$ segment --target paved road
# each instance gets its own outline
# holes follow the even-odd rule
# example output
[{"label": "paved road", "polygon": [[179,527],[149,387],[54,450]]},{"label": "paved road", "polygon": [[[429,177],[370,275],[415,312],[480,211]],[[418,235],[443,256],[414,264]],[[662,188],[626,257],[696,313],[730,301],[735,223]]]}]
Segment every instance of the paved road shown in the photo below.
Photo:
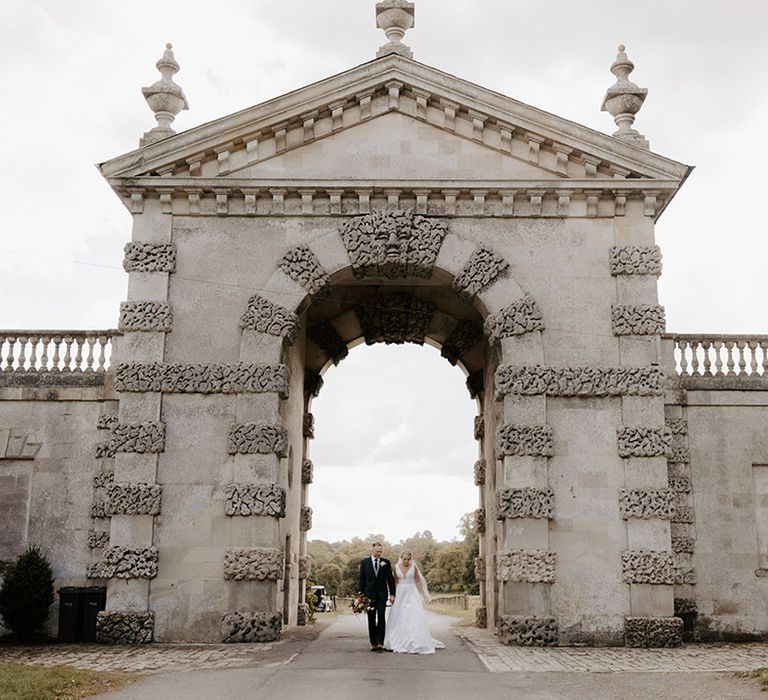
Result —
[{"label": "paved road", "polygon": [[325,625],[320,634],[293,641],[275,649],[276,654],[254,654],[251,667],[175,672],[162,670],[122,690],[98,697],[113,700],[152,698],[193,700],[243,697],[255,700],[360,700],[448,700],[455,698],[478,700],[508,700],[518,698],[537,700],[591,699],[636,700],[655,698],[689,700],[766,699],[752,681],[734,678],[732,674],[697,672],[592,672],[576,671],[490,672],[468,641],[459,637],[450,629],[452,619],[430,614],[430,625],[433,636],[445,642],[447,647],[432,656],[419,656],[373,653],[368,650],[366,622],[362,617],[342,616]]}]

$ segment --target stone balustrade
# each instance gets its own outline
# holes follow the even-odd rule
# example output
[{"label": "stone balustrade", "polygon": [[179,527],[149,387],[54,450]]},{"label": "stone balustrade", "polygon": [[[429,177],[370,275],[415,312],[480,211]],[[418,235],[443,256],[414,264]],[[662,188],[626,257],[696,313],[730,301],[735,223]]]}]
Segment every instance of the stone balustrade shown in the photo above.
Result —
[{"label": "stone balustrade", "polygon": [[115,336],[121,335],[117,330],[97,330],[93,331],[73,330],[0,330],[0,373],[105,373],[111,367]]}]

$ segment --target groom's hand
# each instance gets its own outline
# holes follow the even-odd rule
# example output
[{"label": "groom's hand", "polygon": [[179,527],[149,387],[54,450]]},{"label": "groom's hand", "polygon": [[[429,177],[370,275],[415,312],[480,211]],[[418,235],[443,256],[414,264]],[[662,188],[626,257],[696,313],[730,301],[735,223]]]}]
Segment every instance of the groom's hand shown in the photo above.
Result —
[{"label": "groom's hand", "polygon": [[390,594],[389,599],[390,604],[393,604],[395,600],[395,596]]}]

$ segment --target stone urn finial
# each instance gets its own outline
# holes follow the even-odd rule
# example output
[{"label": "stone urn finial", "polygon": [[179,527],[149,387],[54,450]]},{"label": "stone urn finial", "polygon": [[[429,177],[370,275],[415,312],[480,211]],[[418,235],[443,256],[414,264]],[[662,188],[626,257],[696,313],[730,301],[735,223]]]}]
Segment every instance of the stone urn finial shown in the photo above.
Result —
[{"label": "stone urn finial", "polygon": [[648,92],[647,88],[641,88],[629,80],[629,75],[634,69],[634,65],[625,52],[625,45],[619,45],[617,58],[611,66],[610,70],[616,77],[616,83],[608,88],[602,104],[601,111],[608,111],[613,117],[618,129],[613,136],[629,143],[648,149],[650,144],[639,132],[632,128],[636,114],[642,106]]},{"label": "stone urn finial", "polygon": [[174,57],[171,43],[167,43],[162,57],[155,65],[163,77],[150,86],[142,88],[142,92],[147,102],[154,113],[157,121],[157,126],[146,132],[140,140],[141,147],[151,144],[171,136],[176,133],[170,126],[179,112],[188,109],[188,102],[181,88],[173,81],[173,75],[179,71],[179,66]]},{"label": "stone urn finial", "polygon": [[401,42],[406,31],[415,25],[415,14],[414,3],[406,0],[385,0],[376,4],[376,17],[377,27],[383,29],[388,40],[386,44],[380,47],[377,53],[377,58],[393,53],[409,58],[413,58],[413,54],[410,48]]}]

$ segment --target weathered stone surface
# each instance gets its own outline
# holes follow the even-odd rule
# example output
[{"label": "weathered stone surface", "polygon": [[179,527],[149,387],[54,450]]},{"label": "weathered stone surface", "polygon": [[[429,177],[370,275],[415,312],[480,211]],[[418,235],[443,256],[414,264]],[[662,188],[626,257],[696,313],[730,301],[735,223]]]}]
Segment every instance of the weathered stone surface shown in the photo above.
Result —
[{"label": "weathered stone surface", "polygon": [[226,515],[231,516],[270,516],[280,518],[285,517],[286,497],[284,489],[275,484],[269,485],[246,483],[230,483],[223,486],[226,497]]},{"label": "weathered stone surface", "polygon": [[495,382],[497,398],[502,398],[507,395],[540,395],[569,397],[588,396],[596,397],[630,395],[652,396],[661,395],[663,391],[663,373],[660,367],[653,365],[646,367],[588,368],[556,368],[537,366],[502,365],[495,371]]},{"label": "weathered stone surface", "polygon": [[677,647],[681,646],[683,641],[682,637],[683,621],[677,617],[626,617],[625,622],[625,642],[627,647],[646,648],[658,648]]},{"label": "weathered stone surface", "polygon": [[620,336],[629,335],[659,335],[665,332],[665,314],[664,307],[659,305],[612,305],[612,328],[614,335]]},{"label": "weathered stone surface", "polygon": [[302,506],[300,514],[300,531],[305,532],[311,530],[312,526],[312,508],[307,506]]},{"label": "weathered stone surface", "polygon": [[113,428],[109,443],[109,451],[113,453],[121,452],[128,453],[158,453],[164,451],[165,445],[165,424],[161,422],[147,422],[145,423],[117,423]]},{"label": "weathered stone surface", "polygon": [[612,275],[660,275],[662,270],[662,260],[660,248],[656,246],[617,246],[610,249],[610,269]]},{"label": "weathered stone surface", "polygon": [[463,299],[470,301],[480,291],[487,286],[508,269],[509,263],[503,258],[485,246],[480,245],[471,256],[461,273],[454,278],[453,288]]},{"label": "weathered stone surface", "polygon": [[246,423],[233,426],[229,434],[228,454],[267,454],[274,453],[281,457],[288,456],[288,442],[287,431],[282,425],[262,423]]},{"label": "weathered stone surface", "polygon": [[474,465],[474,482],[476,486],[481,486],[485,484],[486,480],[486,464],[485,460],[477,460]]},{"label": "weathered stone surface", "polygon": [[102,578],[117,578],[128,579],[143,578],[152,579],[157,575],[158,557],[158,551],[156,547],[112,546],[105,550],[101,568]]},{"label": "weathered stone surface", "polygon": [[497,553],[497,569],[496,573],[498,581],[506,582],[555,583],[555,573],[556,553],[548,550],[529,550],[519,549],[517,550],[505,551]]},{"label": "weathered stone surface", "polygon": [[107,487],[107,497],[105,507],[105,514],[110,516],[119,514],[130,515],[158,515],[161,511],[162,487],[157,484],[135,483],[114,483]]},{"label": "weathered stone surface", "polygon": [[311,573],[312,565],[312,560],[311,556],[307,555],[299,556],[298,567],[298,573],[299,579],[305,580],[309,578]]},{"label": "weathered stone surface", "polygon": [[555,646],[558,641],[558,625],[555,617],[531,617],[516,615],[502,615],[499,620],[498,637],[502,644],[518,646]]},{"label": "weathered stone surface", "polygon": [[487,614],[487,608],[484,606],[478,606],[475,610],[475,626],[481,629],[485,629],[488,625]]},{"label": "weathered stone surface", "polygon": [[475,527],[478,533],[486,533],[486,514],[484,508],[477,508],[474,512]]},{"label": "weathered stone surface", "polygon": [[330,280],[328,275],[322,267],[314,253],[307,246],[299,246],[287,252],[278,265],[280,269],[310,294],[316,296],[324,292]]},{"label": "weathered stone surface", "polygon": [[444,221],[413,214],[411,210],[377,211],[370,214],[348,218],[341,225],[340,234],[352,264],[353,273],[357,278],[380,277],[391,279],[407,277],[428,278],[432,276],[433,267],[448,228]]},{"label": "weathered stone surface", "polygon": [[311,413],[304,413],[303,418],[302,429],[303,437],[310,439],[312,439],[315,437],[314,430],[314,415]]},{"label": "weathered stone surface", "polygon": [[305,626],[311,623],[310,622],[309,607],[307,603],[299,603],[297,607],[297,626]]},{"label": "weathered stone surface", "polygon": [[258,295],[254,295],[249,300],[246,310],[241,317],[240,324],[241,328],[269,334],[279,337],[283,337],[289,344],[295,342],[298,331],[298,316],[287,309],[272,302]]},{"label": "weathered stone surface", "polygon": [[284,559],[283,550],[275,548],[255,547],[253,548],[232,548],[226,550],[223,567],[225,580],[241,581],[246,580],[271,580],[275,581],[283,577]]},{"label": "weathered stone surface", "polygon": [[144,612],[121,610],[105,610],[97,613],[96,632],[97,642],[105,644],[144,644],[153,642],[154,626],[154,613],[150,611]]},{"label": "weathered stone surface", "polygon": [[486,560],[482,557],[476,557],[474,561],[474,567],[476,579],[479,581],[485,581],[487,573]]},{"label": "weathered stone surface", "polygon": [[140,242],[129,242],[124,247],[125,257],[123,263],[124,270],[128,272],[174,272],[176,264],[176,248],[174,244],[159,244]]},{"label": "weathered stone surface", "polygon": [[497,459],[506,456],[553,456],[553,449],[552,430],[551,426],[514,425],[509,424],[498,426],[495,446]]},{"label": "weathered stone surface", "polygon": [[104,414],[99,416],[96,426],[97,430],[111,430],[118,422],[118,414]]},{"label": "weathered stone surface", "polygon": [[237,611],[225,613],[222,618],[221,631],[222,641],[226,643],[272,642],[279,638],[282,626],[282,615],[278,612]]},{"label": "weathered stone surface", "polygon": [[317,397],[323,385],[324,381],[320,373],[314,370],[306,369],[305,372],[304,387],[304,391],[313,396]]},{"label": "weathered stone surface", "polygon": [[553,512],[554,494],[551,488],[510,488],[500,489],[497,493],[497,515],[498,519],[507,518],[551,518]]},{"label": "weathered stone surface", "polygon": [[642,457],[665,456],[671,453],[671,435],[666,428],[662,429],[643,427],[624,427],[617,430],[618,448],[620,457]]},{"label": "weathered stone surface", "polygon": [[118,364],[115,377],[115,387],[117,391],[130,392],[206,393],[278,393],[282,399],[288,398],[288,387],[289,375],[286,365],[250,364],[246,363],[228,364],[197,364],[187,363],[129,362]]},{"label": "weathered stone surface", "polygon": [[172,313],[170,305],[166,303],[153,301],[127,301],[121,303],[118,328],[123,331],[131,331],[148,332],[152,331],[167,332],[172,329]]},{"label": "weathered stone surface", "polygon": [[401,344],[409,342],[423,344],[429,326],[435,310],[434,306],[430,303],[404,293],[397,293],[372,299],[357,307],[356,311],[365,340],[368,345],[380,342],[388,344]]},{"label": "weathered stone surface", "polygon": [[620,514],[623,519],[635,518],[648,519],[652,518],[671,519],[674,515],[676,499],[676,493],[670,489],[631,489],[629,490],[620,490],[619,497]]},{"label": "weathered stone surface", "polygon": [[502,339],[531,332],[544,330],[544,326],[542,316],[532,296],[527,294],[525,296],[502,309],[498,313],[489,315],[484,321],[484,331],[490,342],[495,343]]},{"label": "weathered stone surface", "polygon": [[485,424],[483,416],[475,416],[474,421],[474,440],[480,440],[485,437]]},{"label": "weathered stone surface", "polygon": [[93,529],[88,530],[88,545],[90,549],[102,548],[108,546],[110,535],[109,531],[104,531]]},{"label": "weathered stone surface", "polygon": [[682,598],[674,597],[674,610],[675,616],[686,615],[693,615],[698,614],[698,606],[696,600],[691,598]]},{"label": "weathered stone surface", "polygon": [[334,362],[335,366],[348,355],[348,348],[346,343],[339,335],[335,328],[330,321],[324,319],[310,326],[307,330],[307,337]]},{"label": "weathered stone surface", "polygon": [[673,552],[642,550],[627,550],[622,553],[622,561],[623,579],[625,583],[673,584],[677,575],[677,565],[676,558]]},{"label": "weathered stone surface", "polygon": [[464,354],[470,350],[483,339],[483,333],[482,326],[479,322],[471,321],[460,321],[441,347],[441,355],[454,365],[461,359]]},{"label": "weathered stone surface", "polygon": [[313,464],[311,460],[307,459],[302,461],[302,465],[301,478],[302,484],[311,484],[313,481]]}]

